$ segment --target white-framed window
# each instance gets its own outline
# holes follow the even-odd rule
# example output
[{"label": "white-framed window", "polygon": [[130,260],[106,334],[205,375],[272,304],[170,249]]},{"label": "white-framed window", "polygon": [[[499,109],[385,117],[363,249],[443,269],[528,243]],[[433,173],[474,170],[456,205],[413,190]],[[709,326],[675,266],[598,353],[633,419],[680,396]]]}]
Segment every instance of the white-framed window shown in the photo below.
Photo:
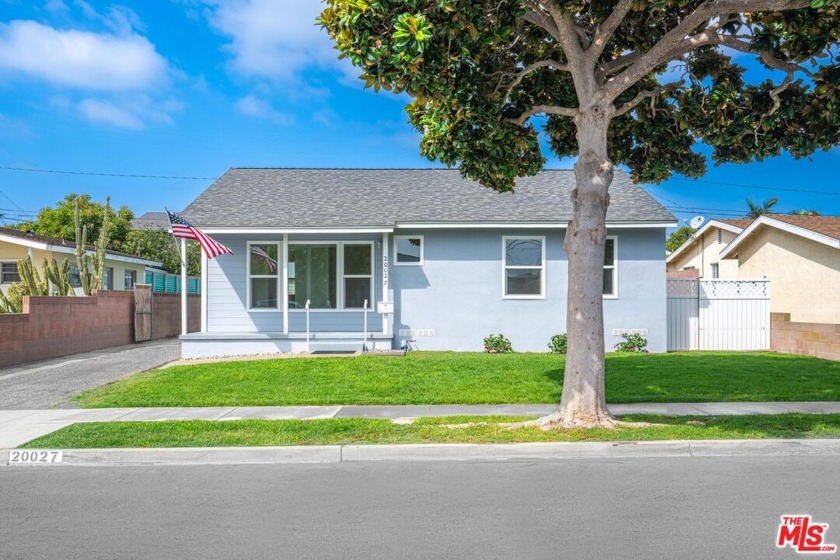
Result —
[{"label": "white-framed window", "polygon": [[372,308],[373,292],[373,279],[374,273],[373,269],[374,259],[373,242],[356,243],[344,242],[342,246],[343,266],[343,309],[363,309],[366,301],[368,308]]},{"label": "white-framed window", "polygon": [[366,299],[369,308],[373,308],[374,290],[374,242],[370,241],[311,241],[307,242],[289,242],[288,253],[288,288],[289,310],[304,310],[308,299],[312,310],[335,311],[346,309],[362,309]]},{"label": "white-framed window", "polygon": [[137,270],[125,270],[124,279],[124,285],[125,289],[133,289],[137,281]]},{"label": "white-framed window", "polygon": [[503,297],[511,299],[538,299],[544,297],[545,274],[545,237],[521,236],[503,236]]},{"label": "white-framed window", "polygon": [[113,290],[114,271],[113,267],[104,267],[103,271],[102,288],[104,290]]},{"label": "white-framed window", "polygon": [[249,310],[278,310],[280,306],[280,276],[279,249],[280,243],[276,241],[249,241],[247,253],[247,298]]},{"label": "white-framed window", "polygon": [[606,298],[617,298],[618,294],[617,237],[613,236],[608,236],[605,241],[605,249],[603,279],[603,296]]},{"label": "white-framed window", "polygon": [[711,269],[711,275],[712,279],[717,279],[720,277],[719,274],[719,263],[713,263],[710,265]]},{"label": "white-framed window", "polygon": [[394,264],[398,266],[420,266],[424,264],[424,237],[421,235],[398,235],[394,237]]},{"label": "white-framed window", "polygon": [[21,280],[16,261],[0,262],[0,284],[9,284],[13,282],[18,282]]}]

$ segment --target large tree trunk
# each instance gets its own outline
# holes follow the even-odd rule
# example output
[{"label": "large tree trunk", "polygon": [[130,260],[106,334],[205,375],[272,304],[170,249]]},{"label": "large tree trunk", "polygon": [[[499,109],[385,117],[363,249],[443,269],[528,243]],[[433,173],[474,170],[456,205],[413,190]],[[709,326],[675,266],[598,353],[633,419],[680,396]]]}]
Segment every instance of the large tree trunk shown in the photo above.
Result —
[{"label": "large tree trunk", "polygon": [[606,213],[609,203],[608,189],[613,177],[613,167],[608,157],[607,142],[607,131],[613,108],[595,105],[575,118],[580,149],[578,161],[575,165],[576,187],[572,194],[574,209],[573,219],[567,230],[564,245],[568,258],[567,332],[568,346],[561,403],[556,412],[538,421],[542,428],[582,426],[612,426],[616,423],[606,407],[604,376],[605,370],[605,353],[603,307],[603,272],[606,232]]}]

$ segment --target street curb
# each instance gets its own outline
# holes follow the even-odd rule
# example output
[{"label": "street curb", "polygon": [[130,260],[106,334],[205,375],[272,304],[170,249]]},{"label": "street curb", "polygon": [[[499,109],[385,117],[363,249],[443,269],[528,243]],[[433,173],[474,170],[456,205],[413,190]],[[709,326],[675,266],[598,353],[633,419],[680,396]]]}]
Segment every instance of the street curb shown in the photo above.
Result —
[{"label": "street curb", "polygon": [[632,442],[532,443],[498,444],[430,444],[260,447],[122,449],[79,449],[63,450],[61,463],[9,464],[11,449],[0,450],[0,467],[55,466],[132,466],[277,464],[392,461],[527,461],[577,459],[657,458],[692,458],[738,456],[840,456],[840,439],[815,439],[803,440],[787,439],[783,440],[679,440]]}]

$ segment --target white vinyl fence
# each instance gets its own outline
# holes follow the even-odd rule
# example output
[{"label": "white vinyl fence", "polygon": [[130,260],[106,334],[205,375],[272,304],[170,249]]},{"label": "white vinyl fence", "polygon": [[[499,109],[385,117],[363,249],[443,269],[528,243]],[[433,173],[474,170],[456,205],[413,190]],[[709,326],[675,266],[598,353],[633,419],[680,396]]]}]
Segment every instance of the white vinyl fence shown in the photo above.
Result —
[{"label": "white vinyl fence", "polygon": [[770,283],[766,280],[723,280],[667,279],[667,312],[668,326],[667,345],[669,351],[680,350],[770,350]]}]

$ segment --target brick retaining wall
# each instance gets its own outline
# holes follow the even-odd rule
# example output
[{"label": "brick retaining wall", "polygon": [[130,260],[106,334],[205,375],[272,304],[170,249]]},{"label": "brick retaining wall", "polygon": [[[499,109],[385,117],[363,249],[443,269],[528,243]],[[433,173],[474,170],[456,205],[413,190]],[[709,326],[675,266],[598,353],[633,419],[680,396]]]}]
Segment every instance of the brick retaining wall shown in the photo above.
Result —
[{"label": "brick retaining wall", "polygon": [[[24,301],[24,312],[20,314],[0,314],[0,368],[23,363],[134,343],[134,293],[124,291],[104,291],[93,297],[27,297]],[[170,294],[153,294],[153,339],[177,336],[180,334],[180,295]],[[200,331],[200,295],[189,296],[189,332]]]},{"label": "brick retaining wall", "polygon": [[779,352],[813,356],[833,360],[840,360],[840,325],[835,324],[790,322],[790,314],[784,313],[771,313],[771,350]]}]

